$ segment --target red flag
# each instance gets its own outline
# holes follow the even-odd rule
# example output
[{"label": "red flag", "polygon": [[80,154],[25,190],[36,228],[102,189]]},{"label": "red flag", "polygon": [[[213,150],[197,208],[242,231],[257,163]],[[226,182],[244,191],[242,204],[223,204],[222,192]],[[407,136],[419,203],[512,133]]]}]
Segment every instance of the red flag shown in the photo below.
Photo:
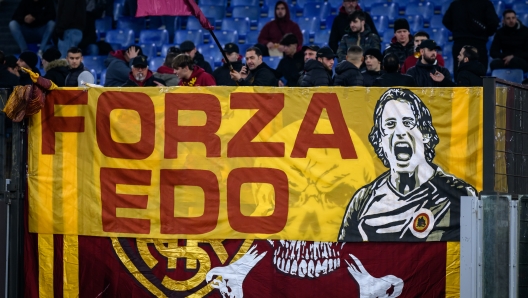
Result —
[{"label": "red flag", "polygon": [[203,29],[212,30],[215,28],[210,23],[194,0],[137,0],[137,10],[136,17],[169,15],[172,16],[195,16],[199,21]]}]

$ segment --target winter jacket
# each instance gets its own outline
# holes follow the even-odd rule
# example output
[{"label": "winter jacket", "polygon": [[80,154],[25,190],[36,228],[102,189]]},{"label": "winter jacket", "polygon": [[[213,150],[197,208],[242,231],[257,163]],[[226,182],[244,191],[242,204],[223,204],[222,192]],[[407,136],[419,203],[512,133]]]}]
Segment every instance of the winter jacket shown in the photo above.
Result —
[{"label": "winter jacket", "polygon": [[84,77],[85,75],[86,80],[88,80],[83,83],[94,83],[95,79],[89,70],[85,68],[83,63],[81,63],[78,67],[74,69],[70,68],[67,75],[65,79],[65,87],[78,87],[82,86],[82,84],[80,80],[79,82],[79,77],[82,73]]},{"label": "winter jacket", "polygon": [[360,71],[355,65],[345,59],[344,61],[339,62],[335,69],[336,74],[334,78],[333,86],[363,86],[364,82],[363,77]]},{"label": "winter jacket", "polygon": [[58,38],[63,39],[63,35],[66,30],[71,29],[78,29],[82,31],[85,29],[86,23],[86,0],[78,0],[74,1],[68,0],[58,0],[58,15],[55,27],[55,31]]},{"label": "winter jacket", "polygon": [[161,83],[162,85],[166,85],[164,81],[154,76],[152,71],[148,70],[147,73],[145,80],[141,81],[137,81],[132,74],[130,70],[128,79],[122,87],[156,87],[158,86],[155,82]]},{"label": "winter jacket", "polygon": [[487,69],[477,60],[473,60],[466,63],[461,63],[457,69],[456,80],[455,82],[457,86],[464,87],[483,86],[483,81],[482,76],[485,76]]},{"label": "winter jacket", "polygon": [[[445,87],[456,86],[452,81],[450,73],[447,69],[438,65],[430,64],[424,64],[420,59],[415,66],[410,68],[407,72],[408,75],[414,78],[418,87]],[[435,71],[441,72],[445,77],[442,82],[437,82],[432,79],[429,75],[437,72]]]},{"label": "winter jacket", "polygon": [[123,85],[128,80],[129,74],[131,70],[131,65],[125,59],[124,54],[125,50],[119,50],[110,52],[106,60],[105,61],[105,65],[107,69],[106,77],[104,87],[118,87]]},{"label": "winter jacket", "polygon": [[521,59],[528,60],[528,27],[525,26],[518,21],[516,26],[512,27],[504,26],[498,30],[494,37],[490,50],[490,56],[493,58],[503,58],[510,55]]},{"label": "winter jacket", "polygon": [[253,70],[250,70],[248,75],[244,80],[239,80],[239,84],[242,86],[271,86],[273,87],[278,86],[278,81],[275,74],[275,71],[271,68],[264,62],[263,62]]},{"label": "winter jacket", "polygon": [[46,73],[45,73],[44,77],[50,80],[55,83],[59,87],[65,87],[66,78],[69,73],[69,67],[68,62],[64,59],[58,59],[53,61],[48,63],[48,64],[45,68]]},{"label": "winter jacket", "polygon": [[396,73],[385,73],[381,75],[381,76],[374,80],[372,87],[393,87],[400,86],[411,87],[415,87],[416,85],[415,79],[406,74],[402,74],[398,72]]},{"label": "winter jacket", "polygon": [[385,50],[383,54],[384,56],[390,53],[393,53],[397,55],[399,60],[400,65],[402,65],[408,57],[413,55],[414,53],[414,37],[411,35],[409,35],[409,42],[404,46],[398,42],[397,41],[396,37],[392,37],[391,44]]},{"label": "winter jacket", "polygon": [[[333,22],[329,39],[328,45],[335,53],[338,49],[338,45],[342,38],[345,34],[350,33],[350,25],[349,16],[342,5],[339,10],[339,14],[336,17]],[[365,13],[365,25],[368,25],[372,32],[373,33],[379,35],[371,16],[367,12],[363,12]],[[361,10],[359,3],[356,7],[356,10]]]},{"label": "winter jacket", "polygon": [[350,32],[350,33],[344,35],[341,40],[337,51],[338,61],[340,62],[346,59],[347,51],[350,46],[354,45],[358,45],[358,36],[360,39],[359,46],[363,49],[363,53],[364,52],[369,49],[374,48],[379,50],[381,47],[380,45],[381,41],[379,36],[371,31],[370,27],[366,24],[363,32],[357,33]]},{"label": "winter jacket", "polygon": [[179,80],[178,76],[174,73],[174,69],[173,68],[162,65],[157,70],[153,75],[157,78],[162,80],[165,81],[165,86],[178,86],[180,80]]},{"label": "winter jacket", "polygon": [[193,71],[188,79],[181,79],[179,83],[179,86],[216,86],[216,82],[213,76],[205,71],[204,69],[196,65],[194,65]]},{"label": "winter jacket", "polygon": [[383,71],[373,71],[365,70],[361,72],[361,73],[363,77],[363,86],[367,87],[371,87],[373,84],[376,78],[380,77],[383,73]]},{"label": "winter jacket", "polygon": [[[405,74],[411,67],[415,66],[417,62],[420,58],[421,57],[419,51],[417,54],[416,52],[412,55],[407,57],[402,66],[400,70],[402,74]],[[437,53],[436,60],[437,58],[437,64],[443,67],[444,67],[445,63],[444,59],[440,53]]]},{"label": "winter jacket", "polygon": [[445,27],[452,32],[454,40],[475,39],[485,41],[496,32],[500,21],[493,4],[488,0],[455,0],[450,5],[443,18],[442,22]]},{"label": "winter jacket", "polygon": [[[12,19],[20,23],[33,28],[42,26],[46,25],[50,21],[54,21],[56,18],[56,12],[54,2],[54,0],[43,0],[36,2],[32,0],[22,0],[17,8],[14,13]],[[27,14],[30,14],[36,19],[30,24],[25,23],[24,19]]]},{"label": "winter jacket", "polygon": [[199,66],[200,68],[204,69],[207,73],[212,74],[213,72],[211,65],[210,66],[209,62],[205,61],[204,57],[201,53],[197,52],[196,51],[194,58],[194,64]]},{"label": "winter jacket", "polygon": [[[236,82],[230,78],[230,69],[226,63],[225,63],[220,67],[219,67],[213,72],[213,76],[215,79],[217,85],[220,86],[237,86]],[[241,69],[243,65],[241,59],[241,55],[239,60],[235,62],[230,62],[230,63],[235,71],[240,72]]]},{"label": "winter jacket", "polygon": [[304,76],[302,80],[301,86],[304,87],[327,86],[332,86],[333,81],[332,78],[332,71],[325,68],[321,61],[314,60],[308,60],[305,64],[305,71]]},{"label": "winter jacket", "polygon": [[0,64],[0,88],[11,88],[15,86],[20,85],[20,81],[19,77],[14,74],[10,72],[4,64]]},{"label": "winter jacket", "polygon": [[[29,85],[33,84],[33,80],[32,82],[31,78],[28,73],[25,72],[20,70],[19,72],[20,76],[20,78],[19,76],[20,85],[26,86],[24,85]],[[33,70],[31,71],[40,75],[40,71],[35,67],[30,70]]]},{"label": "winter jacket", "polygon": [[304,66],[304,53],[301,51],[297,52],[291,57],[285,55],[280,61],[278,65],[276,71],[276,75],[278,79],[283,78],[287,81],[285,85],[291,87],[298,86],[299,72],[303,70]]},{"label": "winter jacket", "polygon": [[278,18],[275,12],[275,19],[265,24],[263,28],[262,28],[258,37],[258,43],[265,46],[270,42],[278,44],[285,34],[289,33],[293,33],[297,38],[298,42],[298,46],[297,51],[300,51],[302,49],[303,41],[303,35],[297,23],[291,20],[291,17],[289,7],[287,3],[283,1],[277,1],[274,12],[279,4],[283,4],[286,8],[286,15],[282,18]]}]

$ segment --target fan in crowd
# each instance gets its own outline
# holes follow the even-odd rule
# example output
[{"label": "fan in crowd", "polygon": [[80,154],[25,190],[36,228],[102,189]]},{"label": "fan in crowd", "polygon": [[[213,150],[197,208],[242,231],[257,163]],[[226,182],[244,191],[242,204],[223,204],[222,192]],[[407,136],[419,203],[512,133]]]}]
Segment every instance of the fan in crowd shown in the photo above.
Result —
[{"label": "fan in crowd", "polygon": [[15,75],[14,71],[9,69],[9,66],[3,51],[0,51],[0,88],[11,88],[15,86],[19,85],[19,80],[18,71]]},{"label": "fan in crowd", "polygon": [[88,83],[93,84],[95,81],[94,75],[90,73],[90,71],[85,68],[83,62],[83,57],[81,49],[77,47],[71,47],[67,52],[66,60],[69,65],[69,72],[65,80],[65,87],[80,87],[84,86]]},{"label": "fan in crowd", "polygon": [[[229,61],[234,70],[238,72],[242,69],[242,57],[239,52],[240,52],[239,48],[236,44],[232,43],[228,43],[224,46],[224,50]],[[230,69],[228,64],[224,61],[222,66],[217,68],[213,73],[213,77],[215,78],[217,85],[222,86],[236,86],[236,82],[231,79],[230,74]]]},{"label": "fan in crowd", "polygon": [[121,86],[127,82],[129,76],[131,64],[130,63],[131,60],[136,57],[143,54],[141,47],[132,45],[125,50],[119,50],[113,51],[109,53],[107,58],[105,61],[105,65],[107,69],[106,78],[104,86],[107,87],[117,87]]},{"label": "fan in crowd", "polygon": [[205,71],[204,69],[199,66],[195,64],[195,60],[189,55],[185,54],[180,54],[173,59],[172,66],[175,70],[176,75],[180,78],[179,86],[215,86],[216,82],[213,76]]},{"label": "fan in crowd", "polygon": [[411,67],[407,72],[409,76],[413,77],[416,82],[418,87],[445,87],[456,86],[452,81],[449,70],[437,64],[436,58],[439,47],[434,40],[423,40],[419,46],[421,59],[417,62],[415,66]]},{"label": "fan in crowd", "polygon": [[180,48],[181,52],[190,56],[193,61],[194,65],[196,65],[205,70],[207,73],[212,74],[213,71],[210,64],[206,61],[205,61],[204,57],[201,53],[197,51],[195,44],[191,41],[185,41],[181,43]]},{"label": "fan in crowd", "polygon": [[384,56],[383,61],[383,68],[385,72],[379,77],[375,79],[372,86],[377,87],[393,87],[400,86],[415,87],[416,85],[414,78],[406,74],[401,74],[399,70],[400,66],[398,56],[394,53],[389,53]]},{"label": "fan in crowd", "polygon": [[299,42],[297,51],[301,49],[303,42],[303,36],[298,24],[291,20],[290,11],[286,2],[282,1],[277,1],[275,8],[275,15],[273,20],[265,24],[258,37],[258,42],[260,50],[265,56],[269,56],[269,52],[272,51],[278,50],[280,41],[286,33],[293,33]]},{"label": "fan in crowd", "polygon": [[347,50],[353,45],[358,45],[365,51],[372,48],[379,49],[381,48],[380,43],[381,42],[380,38],[376,33],[372,32],[369,25],[365,23],[365,13],[362,11],[356,11],[349,16],[350,23],[350,32],[344,35],[339,43],[339,47],[337,51],[338,61],[340,62],[344,60],[347,54]]},{"label": "fan in crowd", "polygon": [[[23,67],[29,69],[35,73],[39,74],[40,76],[40,71],[38,70],[37,65],[39,60],[38,56],[34,52],[28,51],[21,53],[18,59],[17,64],[18,68]],[[32,84],[32,81],[29,75],[25,72],[21,70],[19,71],[20,75],[20,84],[23,85],[28,85]]]},{"label": "fan in crowd", "polygon": [[172,68],[172,61],[177,55],[181,54],[181,50],[177,47],[172,46],[168,51],[163,64],[158,68],[154,74],[154,77],[164,81],[166,86],[178,86],[180,80],[176,74],[174,68]]},{"label": "fan in crowd", "polygon": [[316,55],[316,59],[312,59],[308,60],[305,64],[304,70],[304,74],[301,85],[303,87],[328,86],[332,86],[333,82],[332,75],[332,70],[336,56],[332,50],[328,47],[323,47],[318,50]]},{"label": "fan in crowd", "polygon": [[363,55],[363,50],[360,46],[356,45],[351,45],[348,49],[345,60],[339,62],[335,69],[334,86],[364,86],[363,77],[359,69],[363,63],[364,58]]},{"label": "fan in crowd", "polygon": [[154,76],[152,71],[148,67],[148,62],[146,57],[142,55],[136,57],[131,60],[131,69],[128,80],[122,87],[146,87],[165,86],[165,81]]},{"label": "fan in crowd", "polygon": [[231,72],[230,75],[233,80],[237,81],[239,85],[244,86],[278,86],[278,81],[275,75],[275,71],[266,64],[262,59],[262,53],[258,47],[251,47],[246,50],[245,56],[246,60],[246,65],[242,67],[240,72],[234,71]]},{"label": "fan in crowd", "polygon": [[292,33],[288,33],[282,38],[280,42],[281,48],[284,54],[277,67],[276,71],[276,75],[279,80],[279,86],[287,86],[291,87],[298,86],[298,81],[300,74],[304,67],[304,59],[302,49],[301,51],[297,51],[299,43],[296,36]]},{"label": "fan in crowd", "polygon": [[[421,42],[425,40],[430,39],[429,34],[423,31],[418,31],[414,36],[414,54],[407,57],[403,64],[401,68],[401,73],[405,74],[409,68],[415,66],[419,59],[421,59],[419,46]],[[441,54],[437,52],[436,60],[438,64],[439,65],[443,67],[445,64],[444,60]]]},{"label": "fan in crowd", "polygon": [[402,65],[408,57],[414,55],[414,42],[413,37],[410,33],[410,27],[408,22],[406,18],[401,18],[394,21],[394,35],[388,48],[384,50],[384,55],[391,54],[395,54],[398,58],[399,64]]},{"label": "fan in crowd", "polygon": [[364,58],[366,69],[362,71],[363,79],[363,84],[365,87],[369,87],[373,85],[375,79],[382,75],[384,73],[381,69],[381,64],[383,57],[381,51],[377,49],[370,49],[365,51]]},{"label": "fan in crowd", "polygon": [[61,59],[61,53],[57,48],[51,47],[46,50],[43,54],[42,59],[42,64],[44,68],[45,72],[44,78],[48,79],[55,83],[59,87],[64,87],[66,82],[66,78],[69,73],[69,64],[65,59]]}]

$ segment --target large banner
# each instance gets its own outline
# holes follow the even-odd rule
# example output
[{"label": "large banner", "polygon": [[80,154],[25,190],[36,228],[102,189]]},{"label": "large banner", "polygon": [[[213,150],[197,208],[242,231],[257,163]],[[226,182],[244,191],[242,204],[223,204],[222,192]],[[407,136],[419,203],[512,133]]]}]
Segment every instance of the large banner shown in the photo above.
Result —
[{"label": "large banner", "polygon": [[476,195],[482,186],[482,88],[423,88],[409,89],[359,88],[232,88],[226,87],[190,88],[92,88],[85,90],[63,90],[51,92],[42,111],[31,118],[29,142],[29,231],[37,233],[154,239],[274,239],[316,241],[459,241],[460,196]]}]

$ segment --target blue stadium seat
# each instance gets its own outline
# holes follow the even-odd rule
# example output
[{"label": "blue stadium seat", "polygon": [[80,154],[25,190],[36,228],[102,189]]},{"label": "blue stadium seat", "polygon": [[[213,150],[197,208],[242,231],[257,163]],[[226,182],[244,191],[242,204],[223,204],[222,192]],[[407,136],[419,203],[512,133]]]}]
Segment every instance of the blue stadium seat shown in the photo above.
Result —
[{"label": "blue stadium seat", "polygon": [[[121,48],[125,48],[129,46],[130,45],[135,43],[135,38],[134,31],[131,29],[126,30],[122,29],[118,29],[114,30],[108,30],[106,36],[105,41],[111,44],[119,44]],[[113,46],[114,50],[116,49]]]},{"label": "blue stadium seat", "polygon": [[519,20],[523,25],[527,26],[528,24],[528,13],[524,13],[522,14],[518,14],[517,16]]},{"label": "blue stadium seat", "polygon": [[216,65],[220,65],[223,58],[223,56],[221,52],[218,48],[216,44],[212,44],[208,45],[202,45],[196,49],[205,57],[211,57],[212,59],[213,64],[211,64],[212,67],[214,63]]},{"label": "blue stadium seat", "polygon": [[221,30],[231,30],[236,31],[240,34],[242,35],[246,35],[250,30],[250,25],[249,18],[224,18],[222,21]]},{"label": "blue stadium seat", "polygon": [[307,44],[311,43],[310,40],[313,36],[315,33],[316,32],[320,30],[309,32],[311,31],[305,30],[301,30],[303,37],[303,44]]},{"label": "blue stadium seat", "polygon": [[275,69],[276,69],[279,63],[282,58],[280,57],[263,57],[263,62],[265,62],[270,68]]},{"label": "blue stadium seat", "polygon": [[452,57],[450,56],[446,56],[442,55],[442,56],[444,59],[445,65],[444,63],[444,68],[446,68],[450,73],[453,79],[453,64],[454,62]]},{"label": "blue stadium seat", "polygon": [[119,43],[111,43],[109,42],[110,45],[114,51],[118,50],[123,49],[123,46]]},{"label": "blue stadium seat", "polygon": [[370,14],[373,15],[386,15],[391,23],[399,16],[399,8],[398,4],[394,3],[374,3],[371,8],[371,10]]},{"label": "blue stadium seat", "polygon": [[296,3],[299,7],[304,7],[309,3],[323,3],[326,1],[324,0],[297,0]]},{"label": "blue stadium seat", "polygon": [[506,3],[503,1],[499,1],[496,0],[492,1],[493,4],[496,12],[499,17],[503,17],[502,16],[503,11],[506,9]]},{"label": "blue stadium seat", "polygon": [[409,23],[411,33],[414,33],[423,29],[424,25],[424,21],[422,16],[420,15],[406,15],[405,17]]},{"label": "blue stadium seat", "polygon": [[[186,30],[199,30],[203,29],[198,19],[192,16],[188,18],[186,26]],[[215,19],[213,18],[208,18],[209,23],[214,26],[215,26]]]},{"label": "blue stadium seat", "polygon": [[105,86],[104,85],[106,77],[106,72],[107,72],[106,68],[101,72],[100,77],[99,85]]},{"label": "blue stadium seat", "polygon": [[331,13],[332,8],[330,4],[326,3],[314,2],[309,2],[304,5],[303,11],[302,13],[303,17],[317,17],[321,19],[321,20],[325,20],[327,16],[329,16]]},{"label": "blue stadium seat", "polygon": [[106,68],[104,62],[107,57],[108,56],[84,56],[83,59],[83,63],[86,69],[94,69],[96,73],[99,74]]},{"label": "blue stadium seat", "polygon": [[523,73],[522,69],[496,69],[494,70],[493,70],[491,75],[492,77],[496,77],[501,79],[516,83],[521,84],[523,80]]},{"label": "blue stadium seat", "polygon": [[136,37],[139,37],[139,34],[141,30],[146,29],[146,23],[145,18],[125,17],[121,17],[117,22],[117,29],[130,29],[134,30]]},{"label": "blue stadium seat", "polygon": [[[238,44],[239,39],[237,31],[231,30],[223,30],[221,31],[216,31],[215,34],[219,42],[222,46],[228,43],[234,43]],[[211,36],[210,43],[215,44]]]},{"label": "blue stadium seat", "polygon": [[[342,5],[343,0],[327,0],[328,3],[332,5],[332,7],[337,8],[341,7]],[[360,5],[363,6],[363,3]]]},{"label": "blue stadium seat", "polygon": [[512,5],[512,9],[518,14],[521,14],[528,13],[528,3],[524,2],[517,2]]},{"label": "blue stadium seat", "polygon": [[254,44],[250,44],[246,43],[247,44],[240,44],[238,45],[240,53],[239,51],[240,56],[241,54],[244,58],[246,50],[249,48],[254,46]]},{"label": "blue stadium seat", "polygon": [[159,30],[156,29],[152,30],[143,30],[140,32],[139,39],[139,43],[150,44],[155,44],[155,45],[159,50],[163,44],[165,44],[169,43],[169,35],[167,30]]},{"label": "blue stadium seat", "polygon": [[335,18],[336,18],[336,15],[328,15],[325,20],[325,28],[327,29],[331,29]]},{"label": "blue stadium seat", "polygon": [[257,20],[260,18],[261,10],[259,6],[234,6],[232,12],[232,17],[235,18],[248,18],[251,20]]},{"label": "blue stadium seat", "polygon": [[265,24],[274,19],[275,18],[267,17],[268,18],[264,17],[265,18],[261,18],[258,20],[257,27],[257,31],[261,31]]},{"label": "blue stadium seat", "polygon": [[375,26],[379,34],[382,35],[389,27],[389,20],[387,16],[383,15],[373,15],[372,18]]},{"label": "blue stadium seat", "polygon": [[[275,5],[275,1],[272,5],[264,6],[262,7],[261,12],[263,12],[263,16],[267,17],[271,17],[274,18],[275,16],[275,10],[274,12]],[[303,15],[302,14],[302,9],[298,6],[295,4],[291,4],[290,2],[289,6],[290,14],[292,18]]]},{"label": "blue stadium seat", "polygon": [[[149,58],[156,57],[157,55],[157,48],[156,44],[152,43],[140,43],[139,45],[141,48],[144,56],[146,56]],[[160,47],[161,49],[161,46]]]},{"label": "blue stadium seat", "polygon": [[220,20],[224,18],[226,9],[225,6],[213,5],[209,5],[203,6],[201,5],[200,7],[204,15],[208,18],[212,18],[216,20]]},{"label": "blue stadium seat", "polygon": [[106,16],[106,17],[98,19],[97,18],[95,22],[96,32],[100,37],[104,37],[105,36],[107,31],[112,30],[112,18],[108,16]]},{"label": "blue stadium seat", "polygon": [[257,43],[258,43],[258,38],[260,31],[251,31],[247,33],[245,37],[245,44],[248,44],[253,45]]},{"label": "blue stadium seat", "polygon": [[238,6],[258,6],[260,5],[260,1],[258,0],[232,0],[230,1],[230,5],[231,7]]},{"label": "blue stadium seat", "polygon": [[432,3],[428,2],[419,2],[417,3],[412,3],[408,4],[405,11],[405,15],[421,15],[428,24],[428,20],[434,15],[434,7]]},{"label": "blue stadium seat", "polygon": [[433,28],[439,28],[443,27],[442,18],[443,20],[443,15],[433,15],[430,21],[430,27]]},{"label": "blue stadium seat", "polygon": [[446,3],[450,4],[453,0],[437,0],[436,2],[435,0],[434,6],[435,12],[437,11],[441,11],[443,5]]},{"label": "blue stadium seat", "polygon": [[389,43],[389,45],[391,41],[394,36],[394,31],[392,30],[388,30],[384,32],[382,36],[382,42],[385,43]]},{"label": "blue stadium seat", "polygon": [[227,7],[227,0],[200,0],[199,3],[200,6],[217,6],[221,5],[222,6]]},{"label": "blue stadium seat", "polygon": [[308,32],[315,32],[320,30],[321,20],[317,17],[311,17],[306,18],[299,18],[297,19],[297,23],[301,29],[301,30],[305,30]]},{"label": "blue stadium seat", "polygon": [[444,45],[442,51],[442,55],[443,57],[447,56],[448,57],[452,57],[452,43],[448,43]]},{"label": "blue stadium seat", "polygon": [[114,2],[114,8],[113,15],[114,21],[116,21],[122,17],[123,17],[124,6],[123,3]]},{"label": "blue stadium seat", "polygon": [[[328,42],[330,34],[330,30],[317,30],[319,31],[315,31],[313,43],[321,47],[324,46],[326,46]],[[308,42],[305,42],[305,44],[308,44]]]},{"label": "blue stadium seat", "polygon": [[184,41],[189,40],[193,41],[194,45],[203,43],[203,34],[202,30],[179,30],[175,32],[174,43],[176,44],[180,44]]},{"label": "blue stadium seat", "polygon": [[449,7],[451,3],[449,2],[445,2],[442,4],[441,11],[441,15],[443,16],[445,14]]},{"label": "blue stadium seat", "polygon": [[169,48],[174,46],[178,47],[178,45],[176,44],[164,44],[163,46],[162,44],[160,56],[162,57],[166,57],[169,50]]},{"label": "blue stadium seat", "polygon": [[94,69],[90,69],[90,73],[94,76],[94,83],[97,84],[98,77],[97,73]]},{"label": "blue stadium seat", "polygon": [[390,1],[386,0],[368,0],[370,1],[366,1],[362,2],[360,6],[365,10],[369,12],[373,11],[372,10],[372,7],[381,4],[381,5],[386,4]]},{"label": "blue stadium seat", "polygon": [[154,72],[161,66],[163,65],[165,58],[163,57],[155,57],[147,59],[149,64],[149,69]]},{"label": "blue stadium seat", "polygon": [[449,36],[448,31],[446,28],[431,28],[432,33],[430,36],[430,38],[436,41],[437,45],[438,45],[441,47],[445,45],[449,40]]}]

